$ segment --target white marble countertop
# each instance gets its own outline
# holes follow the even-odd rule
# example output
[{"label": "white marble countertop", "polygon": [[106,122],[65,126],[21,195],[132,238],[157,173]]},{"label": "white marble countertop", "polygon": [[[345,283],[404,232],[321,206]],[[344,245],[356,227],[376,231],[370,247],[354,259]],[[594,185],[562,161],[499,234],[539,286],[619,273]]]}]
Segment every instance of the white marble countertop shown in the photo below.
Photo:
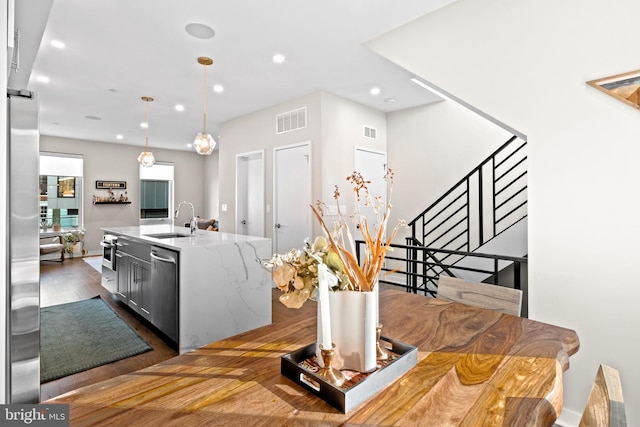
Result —
[{"label": "white marble countertop", "polygon": [[[202,230],[197,230],[193,236],[188,228],[165,225],[144,225],[125,227],[105,227],[101,230],[106,234],[114,234],[155,246],[159,246],[179,252],[178,271],[178,352],[184,353],[209,343],[271,323],[271,291],[273,284],[270,273],[262,267],[260,260],[271,256],[271,239],[265,238]],[[187,237],[158,238],[148,235],[176,233]]]},{"label": "white marble countertop", "polygon": [[[262,237],[249,236],[220,232],[209,231],[197,229],[192,236],[188,227],[181,227],[166,225],[143,225],[141,226],[115,227],[105,227],[101,229],[105,234],[112,233],[122,235],[158,246],[160,246],[179,251],[183,249],[191,248],[212,246],[235,243],[252,242],[267,240],[269,239]],[[172,233],[180,234],[182,237],[160,238],[149,236],[156,234],[174,234]]]}]

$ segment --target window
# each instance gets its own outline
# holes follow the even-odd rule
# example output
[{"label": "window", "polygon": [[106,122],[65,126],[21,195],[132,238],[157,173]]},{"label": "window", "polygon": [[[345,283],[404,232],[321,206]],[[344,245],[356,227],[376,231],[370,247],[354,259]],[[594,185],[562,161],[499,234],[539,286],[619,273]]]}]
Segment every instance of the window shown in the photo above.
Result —
[{"label": "window", "polygon": [[174,168],[173,164],[156,162],[152,167],[140,167],[140,224],[172,224],[173,222],[171,206],[173,205],[173,188]]},{"label": "window", "polygon": [[40,153],[40,175],[39,179],[40,197],[40,215],[41,223],[45,222],[50,226],[58,224],[63,228],[82,228],[82,192],[83,160],[82,156],[52,153]]}]

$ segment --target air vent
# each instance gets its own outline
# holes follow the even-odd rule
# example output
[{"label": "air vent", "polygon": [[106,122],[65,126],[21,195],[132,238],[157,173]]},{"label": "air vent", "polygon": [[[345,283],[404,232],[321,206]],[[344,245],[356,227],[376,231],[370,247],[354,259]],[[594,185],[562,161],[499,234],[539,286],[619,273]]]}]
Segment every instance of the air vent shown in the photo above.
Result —
[{"label": "air vent", "polygon": [[276,133],[279,134],[288,132],[304,128],[306,128],[306,106],[301,108],[280,114],[276,116]]},{"label": "air vent", "polygon": [[364,128],[364,137],[372,139],[377,139],[377,132],[376,128],[373,128],[365,125]]}]

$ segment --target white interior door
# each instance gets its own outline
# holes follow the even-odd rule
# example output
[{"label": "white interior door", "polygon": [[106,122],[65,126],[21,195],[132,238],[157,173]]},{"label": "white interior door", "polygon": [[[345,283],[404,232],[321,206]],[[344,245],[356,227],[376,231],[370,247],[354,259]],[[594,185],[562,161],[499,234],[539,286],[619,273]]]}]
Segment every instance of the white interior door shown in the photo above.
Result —
[{"label": "white interior door", "polygon": [[[386,206],[387,196],[387,188],[385,180],[383,178],[386,171],[387,158],[385,152],[374,151],[356,147],[354,159],[354,170],[362,174],[365,180],[372,181],[368,186],[370,194],[374,197],[382,197],[383,206]],[[365,216],[370,227],[373,227],[376,223],[376,219],[374,211],[370,208],[364,207],[364,203],[360,203],[361,213]],[[384,213],[380,212],[381,216]]]},{"label": "white interior door", "polygon": [[264,151],[241,154],[236,156],[236,232],[239,234],[263,237],[265,236],[265,190],[264,167]]},{"label": "white interior door", "polygon": [[299,144],[274,148],[274,250],[279,253],[284,253],[294,248],[300,248],[307,237],[311,238],[311,183],[310,142]]}]

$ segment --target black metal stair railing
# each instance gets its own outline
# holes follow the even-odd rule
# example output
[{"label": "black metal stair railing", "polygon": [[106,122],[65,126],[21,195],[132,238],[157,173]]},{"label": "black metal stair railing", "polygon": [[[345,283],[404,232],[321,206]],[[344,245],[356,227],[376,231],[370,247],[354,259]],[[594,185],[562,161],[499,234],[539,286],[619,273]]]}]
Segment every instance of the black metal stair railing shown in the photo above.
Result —
[{"label": "black metal stair railing", "polygon": [[[527,215],[527,193],[526,142],[513,136],[481,163],[408,224],[411,229],[411,237],[407,237],[407,244],[469,252],[473,251]],[[454,256],[450,253],[443,261]]]},{"label": "black metal stair railing", "polygon": [[[403,288],[410,292],[433,296],[437,293],[438,278],[442,273],[457,277],[472,274],[484,282],[523,290],[523,316],[527,313],[527,294],[526,271],[521,267],[527,264],[527,258],[478,253],[474,251],[517,222],[527,216],[527,191],[526,142],[514,135],[408,224],[411,229],[411,236],[406,238],[406,245],[392,244],[393,250],[387,253],[385,265],[379,278],[380,282]],[[485,263],[475,263],[473,268],[459,262],[466,258],[483,259]],[[509,277],[504,284],[506,270]],[[359,251],[361,242],[357,242]]]}]

